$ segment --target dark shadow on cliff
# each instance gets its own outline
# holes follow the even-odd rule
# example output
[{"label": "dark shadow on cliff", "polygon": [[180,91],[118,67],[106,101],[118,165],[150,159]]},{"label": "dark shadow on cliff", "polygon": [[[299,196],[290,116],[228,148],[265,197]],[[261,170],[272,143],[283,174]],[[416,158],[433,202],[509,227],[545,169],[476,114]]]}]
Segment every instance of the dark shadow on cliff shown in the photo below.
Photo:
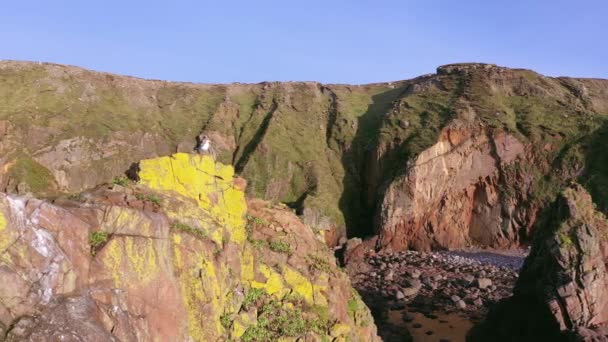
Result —
[{"label": "dark shadow on cliff", "polygon": [[[358,118],[357,130],[350,146],[343,152],[342,161],[345,173],[343,180],[343,190],[339,202],[339,207],[345,218],[347,237],[365,237],[374,233],[372,228],[376,193],[369,193],[368,184],[369,163],[375,146],[376,146],[380,127],[383,119],[392,106],[393,102],[403,94],[408,85],[404,87],[400,87],[372,96],[372,102],[368,107],[366,112]],[[334,123],[337,113],[333,113],[333,119]]]},{"label": "dark shadow on cliff", "polygon": [[391,305],[385,298],[377,293],[373,292],[359,291],[360,296],[370,311],[374,319],[374,323],[378,328],[378,335],[386,342],[409,342],[413,341],[412,337],[407,329],[404,325],[398,325],[391,322],[388,316]]},{"label": "dark shadow on cliff", "polygon": [[585,166],[583,171],[578,180],[590,193],[594,202],[597,206],[597,209],[608,215],[608,189],[608,154],[606,149],[608,145],[608,122],[606,122],[595,132],[588,139],[587,149],[585,155]]},{"label": "dark shadow on cliff", "polygon": [[[259,127],[251,140],[247,144],[244,148],[239,159],[234,164],[235,171],[238,175],[243,171],[251,156],[265,136],[271,121],[278,107],[277,102],[273,100],[271,107],[264,117]],[[233,160],[236,159],[239,151],[238,146],[233,155]]]},{"label": "dark shadow on cliff", "polygon": [[538,303],[538,299],[534,297],[512,297],[499,302],[490,312],[484,322],[472,328],[467,335],[467,342],[483,342],[487,341],[506,342],[530,342],[545,341],[564,342],[568,341],[568,337],[563,334],[559,333],[559,327],[546,306]]},{"label": "dark shadow on cliff", "polygon": [[[405,97],[418,96],[415,90],[416,83],[425,81],[426,77],[403,84],[398,88],[375,95],[365,114],[358,118],[357,131],[350,147],[343,155],[342,162],[345,172],[343,183],[344,190],[339,205],[345,217],[348,237],[365,237],[377,233],[374,220],[381,195],[392,181],[407,172],[407,162],[419,153],[437,142],[442,130],[454,117],[454,106],[463,96],[467,80],[459,76],[451,88],[440,87],[447,96],[441,101],[431,101],[425,97],[414,99],[420,105],[413,107],[408,103],[394,107],[397,101]],[[385,121],[387,128],[396,136],[384,135],[380,130]],[[412,127],[406,121],[407,115],[416,117],[417,125]],[[382,155],[376,156],[382,138],[383,149]],[[394,125],[404,125],[399,128]],[[393,108],[398,112],[392,113]]]}]

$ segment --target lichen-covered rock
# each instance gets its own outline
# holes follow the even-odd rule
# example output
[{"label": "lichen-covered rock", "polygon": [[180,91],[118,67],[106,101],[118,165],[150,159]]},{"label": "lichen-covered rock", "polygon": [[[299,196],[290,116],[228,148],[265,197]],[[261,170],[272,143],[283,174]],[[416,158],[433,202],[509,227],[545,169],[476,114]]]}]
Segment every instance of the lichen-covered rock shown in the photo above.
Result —
[{"label": "lichen-covered rock", "polygon": [[563,341],[571,340],[590,341],[608,341],[608,275],[605,270],[608,260],[608,221],[604,215],[596,210],[590,195],[579,184],[573,184],[562,192],[557,201],[553,204],[545,222],[540,227],[530,254],[526,260],[511,298],[507,299],[491,312],[486,321],[472,331],[470,339],[474,341],[484,341],[491,337],[494,341],[536,341],[540,340]]},{"label": "lichen-covered rock", "polygon": [[0,323],[8,329],[7,340],[168,341],[211,341],[226,340],[265,341],[306,339],[313,341],[327,339],[362,341],[377,341],[376,330],[370,314],[350,285],[348,278],[337,266],[320,233],[303,224],[289,209],[254,199],[248,205],[244,194],[245,182],[235,177],[232,167],[216,163],[211,157],[179,153],[171,156],[145,160],[139,162],[138,183],[109,186],[68,198],[59,198],[51,202],[29,197],[0,194],[0,284]]}]

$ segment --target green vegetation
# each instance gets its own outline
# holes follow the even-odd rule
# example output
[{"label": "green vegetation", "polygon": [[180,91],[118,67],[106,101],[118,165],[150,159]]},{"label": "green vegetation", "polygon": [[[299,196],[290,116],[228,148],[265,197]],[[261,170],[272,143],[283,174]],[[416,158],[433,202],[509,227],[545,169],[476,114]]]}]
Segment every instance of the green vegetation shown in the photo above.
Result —
[{"label": "green vegetation", "polygon": [[302,336],[309,332],[314,332],[321,335],[326,335],[331,322],[327,308],[317,307],[308,308],[311,310],[303,311],[300,306],[301,302],[294,305],[287,306],[282,302],[270,297],[265,297],[264,303],[258,311],[258,319],[255,325],[248,327],[241,339],[244,341],[275,341],[282,337],[297,337]]},{"label": "green vegetation", "polygon": [[291,247],[289,243],[281,241],[271,241],[269,244],[269,248],[273,251],[279,253],[290,254],[291,252]]},{"label": "green vegetation", "polygon": [[84,200],[84,197],[82,193],[72,193],[74,194],[69,194],[67,198],[70,200],[79,202]]},{"label": "green vegetation", "polygon": [[149,194],[146,196],[146,200],[147,200],[157,205],[157,206],[161,206],[161,198],[156,194]]},{"label": "green vegetation", "polygon": [[131,184],[131,180],[129,178],[122,176],[120,177],[115,177],[112,182],[112,184],[121,186],[125,187]]},{"label": "green vegetation", "polygon": [[259,249],[266,247],[268,247],[268,243],[266,240],[256,239],[249,239],[249,241],[254,248]]},{"label": "green vegetation", "polygon": [[254,216],[247,213],[246,218],[248,222],[249,223],[253,223],[251,224],[262,226],[266,226],[270,224],[268,221],[261,217]]},{"label": "green vegetation", "polygon": [[10,178],[11,178],[23,181],[28,186],[30,191],[36,194],[44,193],[54,188],[54,178],[51,172],[28,155],[24,154],[18,154],[17,158],[10,168],[8,173]]},{"label": "green vegetation", "polygon": [[242,307],[247,309],[250,306],[258,301],[262,296],[266,295],[265,289],[251,288],[247,293],[242,304]]},{"label": "green vegetation", "polygon": [[148,201],[153,203],[157,205],[157,206],[161,206],[162,202],[161,198],[156,194],[150,194],[136,193],[135,195],[136,199],[143,201]]},{"label": "green vegetation", "polygon": [[196,228],[190,226],[180,222],[175,222],[171,224],[171,228],[176,230],[190,234],[196,237],[203,238],[203,239],[207,237],[206,233],[203,230]]},{"label": "green vegetation", "polygon": [[362,307],[361,306],[362,302],[360,297],[358,293],[355,289],[351,289],[351,294],[349,299],[347,303],[347,311],[349,315],[352,319],[356,318],[357,314]]},{"label": "green vegetation", "polygon": [[109,239],[109,235],[107,232],[103,231],[94,231],[96,232],[92,232],[89,236],[89,244],[91,248],[91,253],[94,257],[99,249],[100,250],[105,244],[106,244]]},{"label": "green vegetation", "polygon": [[309,265],[312,269],[317,270],[323,272],[330,272],[331,268],[330,267],[330,263],[325,259],[319,256],[310,254],[311,255],[306,256],[306,259],[309,263]]},{"label": "green vegetation", "polygon": [[226,313],[225,313],[220,316],[220,322],[222,326],[226,329],[228,329],[231,325],[233,320],[232,319],[230,314]]},{"label": "green vegetation", "polygon": [[560,242],[561,245],[567,247],[571,247],[573,244],[572,238],[570,237],[569,233],[565,231],[562,231],[558,233],[558,238]]}]

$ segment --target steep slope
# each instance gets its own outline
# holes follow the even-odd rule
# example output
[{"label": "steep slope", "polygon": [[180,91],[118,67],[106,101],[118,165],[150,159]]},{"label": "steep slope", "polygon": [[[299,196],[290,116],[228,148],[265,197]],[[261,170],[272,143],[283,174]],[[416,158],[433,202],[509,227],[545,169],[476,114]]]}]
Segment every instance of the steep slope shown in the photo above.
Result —
[{"label": "steep slope", "polygon": [[245,201],[245,180],[233,177],[233,167],[216,164],[210,157],[179,153],[171,156],[145,160],[138,164],[138,184],[132,184],[125,179],[116,180],[122,185],[107,186],[52,202],[0,193],[0,283],[0,333],[8,341],[37,340],[88,341],[195,341],[236,340],[248,341],[305,340],[370,341],[377,340],[375,328],[369,312],[350,285],[348,278],[335,264],[334,258],[318,233],[302,223],[290,210],[259,200]]},{"label": "steep slope", "polygon": [[536,341],[540,340],[565,341],[575,340],[594,341],[608,341],[608,278],[605,267],[608,263],[608,219],[596,210],[589,194],[579,185],[575,184],[563,191],[558,199],[553,205],[547,219],[540,227],[531,252],[525,263],[515,288],[513,296],[494,309],[485,322],[473,330],[470,339],[474,341],[485,341],[489,338],[496,341]]},{"label": "steep slope", "polygon": [[439,67],[437,73],[399,82],[356,86],[296,82],[255,84],[207,85],[149,81],[57,65],[16,62],[0,62],[0,166],[0,185],[9,192],[49,194],[80,191],[123,174],[133,160],[192,150],[197,132],[204,129],[213,140],[220,160],[235,167],[237,173],[249,179],[247,194],[289,204],[310,225],[327,232],[326,239],[332,245],[343,235],[356,236],[379,235],[379,248],[448,248],[472,245],[501,247],[515,245],[528,240],[537,217],[568,180],[575,178],[588,188],[603,210],[608,210],[606,200],[599,198],[608,181],[602,150],[608,115],[608,80],[544,77],[529,70],[509,69],[486,64],[462,64]]}]

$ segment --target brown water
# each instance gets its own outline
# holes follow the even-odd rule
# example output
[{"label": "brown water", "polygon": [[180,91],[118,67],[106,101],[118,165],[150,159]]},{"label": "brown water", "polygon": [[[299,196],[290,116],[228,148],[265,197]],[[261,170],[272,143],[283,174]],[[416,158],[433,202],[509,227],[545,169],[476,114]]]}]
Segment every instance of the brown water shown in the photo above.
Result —
[{"label": "brown water", "polygon": [[[452,342],[464,342],[468,330],[471,329],[474,323],[469,319],[456,313],[444,314],[446,313],[434,313],[438,317],[434,319],[429,318],[422,314],[409,311],[409,313],[414,319],[410,322],[403,321],[403,314],[406,310],[390,310],[388,317],[388,321],[393,325],[406,328],[410,333],[414,342],[438,342],[443,339]],[[428,331],[433,331],[432,335],[427,334]],[[416,328],[417,324],[422,325]]]}]

